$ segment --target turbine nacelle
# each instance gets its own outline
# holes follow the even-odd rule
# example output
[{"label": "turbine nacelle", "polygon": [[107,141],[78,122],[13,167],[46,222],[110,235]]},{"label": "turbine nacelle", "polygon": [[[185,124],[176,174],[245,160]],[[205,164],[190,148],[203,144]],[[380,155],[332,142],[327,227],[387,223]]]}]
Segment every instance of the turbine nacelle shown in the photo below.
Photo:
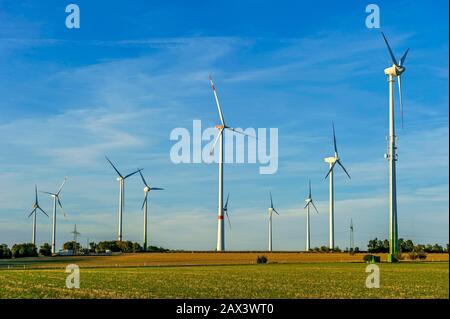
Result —
[{"label": "turbine nacelle", "polygon": [[338,161],[339,159],[338,157],[334,156],[332,157],[323,158],[325,159],[323,160],[327,163],[332,164]]},{"label": "turbine nacelle", "polygon": [[147,186],[146,185],[143,189],[144,192],[146,193],[150,192],[151,188]]},{"label": "turbine nacelle", "polygon": [[401,75],[406,69],[405,67],[400,66],[396,66],[395,64],[390,67],[385,69],[384,72],[387,75],[391,75],[395,77],[397,77]]}]

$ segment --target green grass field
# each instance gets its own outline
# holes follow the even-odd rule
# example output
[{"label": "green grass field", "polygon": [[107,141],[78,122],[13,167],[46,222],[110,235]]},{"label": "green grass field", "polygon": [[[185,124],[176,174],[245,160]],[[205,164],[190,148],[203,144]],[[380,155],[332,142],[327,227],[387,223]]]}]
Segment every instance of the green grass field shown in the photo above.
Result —
[{"label": "green grass field", "polygon": [[365,271],[366,263],[312,263],[248,265],[173,266],[86,268],[81,268],[80,279],[80,289],[65,289],[66,274],[63,269],[52,269],[0,270],[0,298],[449,298],[449,262],[408,263],[392,264],[380,263],[380,289],[369,289],[364,286],[367,275]]}]

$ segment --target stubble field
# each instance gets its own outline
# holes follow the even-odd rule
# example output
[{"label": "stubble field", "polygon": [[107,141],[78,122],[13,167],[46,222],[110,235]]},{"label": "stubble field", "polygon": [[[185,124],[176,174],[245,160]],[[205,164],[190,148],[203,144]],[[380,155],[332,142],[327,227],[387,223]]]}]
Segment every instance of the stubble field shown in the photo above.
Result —
[{"label": "stubble field", "polygon": [[[279,253],[265,254],[272,263],[261,265],[254,264],[257,253],[167,253],[165,254],[134,254],[118,256],[39,258],[0,262],[0,298],[449,298],[449,273],[448,254],[434,255],[435,259],[447,261],[425,262],[404,262],[396,264],[380,263],[380,288],[366,289],[366,264],[360,262],[363,255],[351,256],[347,254],[321,254]],[[65,266],[73,262],[80,266],[80,289],[66,289]]]}]

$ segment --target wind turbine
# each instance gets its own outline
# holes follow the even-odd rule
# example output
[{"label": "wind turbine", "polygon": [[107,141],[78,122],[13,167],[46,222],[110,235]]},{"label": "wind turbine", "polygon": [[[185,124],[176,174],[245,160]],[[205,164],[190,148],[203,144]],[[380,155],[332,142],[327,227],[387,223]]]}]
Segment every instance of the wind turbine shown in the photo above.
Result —
[{"label": "wind turbine", "polygon": [[143,169],[139,169],[125,176],[122,175],[106,155],[105,157],[106,159],[110,164],[116,172],[118,175],[117,180],[119,183],[119,199],[118,220],[118,241],[122,241],[123,236],[122,235],[122,222],[124,206],[124,183],[127,178],[141,171]]},{"label": "wind turbine", "polygon": [[147,183],[142,174],[140,170],[139,173],[143,182],[145,186],[143,190],[144,190],[145,195],[144,199],[141,210],[142,208],[144,211],[144,242],[143,247],[144,251],[147,251],[147,220],[148,200],[148,193],[152,190],[165,190],[162,188],[150,187]]},{"label": "wind turbine", "polygon": [[330,235],[329,248],[334,251],[334,192],[333,173],[336,162],[344,171],[350,180],[351,178],[347,171],[341,162],[338,152],[337,147],[334,124],[332,122],[333,132],[334,156],[325,158],[325,162],[329,164],[330,168],[325,178],[325,179],[330,175],[330,193],[329,198],[330,204],[329,202],[330,207],[329,208],[330,212],[329,221],[329,227]]},{"label": "wind turbine", "polygon": [[52,234],[52,245],[51,250],[53,255],[54,254],[56,253],[56,214],[57,204],[59,205],[63,214],[64,218],[66,218],[66,215],[62,206],[59,195],[60,195],[62,189],[67,179],[67,177],[65,177],[61,185],[56,193],[47,192],[43,192],[41,193],[49,194],[53,199],[53,207]]},{"label": "wind turbine", "polygon": [[279,214],[276,210],[273,205],[272,195],[270,191],[270,201],[271,205],[268,210],[269,214],[269,250],[271,253],[272,249],[272,217],[274,211],[278,216]]},{"label": "wind turbine", "polygon": [[33,218],[33,222],[32,241],[33,245],[36,245],[36,218],[37,212],[38,210],[44,214],[48,217],[49,217],[45,211],[39,206],[38,199],[38,194],[37,187],[35,184],[35,201],[32,207],[33,209],[31,213],[27,216],[30,217],[34,214]]},{"label": "wind turbine", "polygon": [[307,209],[307,215],[306,213],[307,219],[307,228],[306,247],[306,251],[309,251],[310,249],[310,206],[312,205],[316,212],[317,213],[319,212],[314,204],[311,193],[311,182],[309,179],[309,192],[308,196],[305,200],[306,204],[304,208],[305,209]]},{"label": "wind turbine", "polygon": [[394,98],[394,78],[398,78],[399,97],[401,117],[403,127],[403,102],[401,84],[401,76],[405,70],[404,63],[409,49],[407,49],[401,58],[397,61],[383,32],[382,33],[383,38],[387,46],[393,65],[385,69],[384,72],[388,77],[389,89],[389,149],[388,154],[385,155],[389,162],[389,193],[390,203],[389,208],[390,224],[390,228],[389,232],[390,236],[390,246],[388,258],[389,263],[397,261],[397,256],[399,251],[398,244],[397,204],[396,183],[396,174],[397,148],[395,142],[396,137],[395,133]]},{"label": "wind turbine", "polygon": [[225,251],[225,244],[224,240],[225,236],[223,218],[224,220],[223,191],[223,162],[224,158],[223,145],[223,133],[225,129],[241,134],[248,136],[251,136],[226,125],[224,119],[215,87],[211,76],[209,76],[210,83],[212,88],[220,119],[222,125],[216,125],[216,127],[219,131],[219,132],[213,144],[210,155],[212,154],[217,143],[219,143],[219,172],[218,195],[218,223],[217,244],[216,251]]}]

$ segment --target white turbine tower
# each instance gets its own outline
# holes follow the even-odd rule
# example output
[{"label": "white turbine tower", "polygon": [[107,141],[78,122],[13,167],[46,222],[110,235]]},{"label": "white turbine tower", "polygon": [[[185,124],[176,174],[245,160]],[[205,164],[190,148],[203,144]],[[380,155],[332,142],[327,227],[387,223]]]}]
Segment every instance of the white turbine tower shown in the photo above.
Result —
[{"label": "white turbine tower", "polygon": [[334,123],[332,123],[333,129],[334,156],[325,158],[325,162],[329,164],[330,168],[325,178],[325,179],[330,175],[330,193],[329,206],[330,204],[329,211],[330,209],[329,216],[329,232],[330,230],[329,248],[334,251],[334,192],[333,173],[336,162],[344,171],[350,180],[351,178],[345,168],[342,164],[338,153],[335,132]]},{"label": "white turbine tower", "polygon": [[271,253],[272,249],[272,220],[273,212],[275,212],[278,216],[279,214],[276,210],[273,205],[272,195],[270,191],[270,203],[271,205],[268,210],[269,214],[269,250]]},{"label": "white turbine tower", "polygon": [[119,198],[118,219],[118,241],[122,241],[123,237],[122,232],[122,222],[124,206],[124,185],[125,179],[137,173],[143,169],[139,169],[125,176],[123,176],[109,159],[106,155],[105,157],[106,159],[110,164],[116,172],[118,175],[117,180],[119,183]]},{"label": "white turbine tower", "polygon": [[388,258],[388,261],[393,262],[397,261],[397,256],[399,251],[398,244],[397,202],[396,185],[396,169],[397,153],[395,129],[394,102],[394,78],[398,78],[399,97],[402,125],[403,127],[403,103],[401,83],[401,76],[405,70],[404,63],[409,50],[408,48],[398,62],[397,61],[383,32],[382,34],[383,37],[388,49],[393,65],[385,69],[384,72],[388,77],[389,87],[389,150],[386,156],[389,162],[389,197],[390,201],[389,206],[390,228],[389,230],[390,238],[390,246]]},{"label": "white turbine tower", "polygon": [[33,246],[34,245],[36,245],[36,218],[37,212],[38,210],[44,214],[48,217],[49,217],[45,211],[39,206],[38,199],[38,194],[37,187],[35,184],[35,201],[32,207],[33,207],[33,209],[31,213],[27,216],[30,217],[34,214],[33,219],[32,239]]},{"label": "white turbine tower", "polygon": [[304,208],[305,209],[307,210],[306,217],[307,215],[307,219],[306,223],[307,227],[306,234],[306,251],[308,251],[311,249],[310,246],[310,206],[312,205],[316,212],[317,214],[318,212],[318,211],[313,201],[311,191],[311,182],[309,179],[309,192],[308,196],[305,200],[306,204]]},{"label": "white turbine tower", "polygon": [[225,236],[223,218],[224,220],[223,191],[223,162],[224,158],[223,145],[223,133],[225,129],[241,134],[248,136],[251,136],[244,133],[236,130],[226,125],[224,119],[215,87],[211,76],[209,76],[210,82],[212,88],[220,119],[222,125],[216,125],[216,127],[219,131],[219,132],[214,142],[212,147],[211,154],[212,154],[217,143],[219,143],[219,173],[218,196],[218,225],[217,240],[217,244],[216,251],[225,251]]},{"label": "white turbine tower", "polygon": [[66,215],[62,206],[59,195],[60,195],[62,189],[67,179],[67,177],[65,177],[63,182],[57,192],[58,193],[45,192],[41,192],[44,193],[49,194],[53,199],[53,206],[52,235],[52,245],[51,250],[53,255],[54,254],[56,253],[56,217],[57,203],[60,207],[63,215],[66,219]]},{"label": "white turbine tower", "polygon": [[142,208],[144,212],[144,240],[143,247],[144,251],[147,251],[147,223],[148,203],[148,195],[150,191],[155,190],[165,190],[162,188],[150,187],[147,183],[142,174],[140,170],[139,173],[143,182],[145,186],[143,190],[145,195],[141,210]]}]

